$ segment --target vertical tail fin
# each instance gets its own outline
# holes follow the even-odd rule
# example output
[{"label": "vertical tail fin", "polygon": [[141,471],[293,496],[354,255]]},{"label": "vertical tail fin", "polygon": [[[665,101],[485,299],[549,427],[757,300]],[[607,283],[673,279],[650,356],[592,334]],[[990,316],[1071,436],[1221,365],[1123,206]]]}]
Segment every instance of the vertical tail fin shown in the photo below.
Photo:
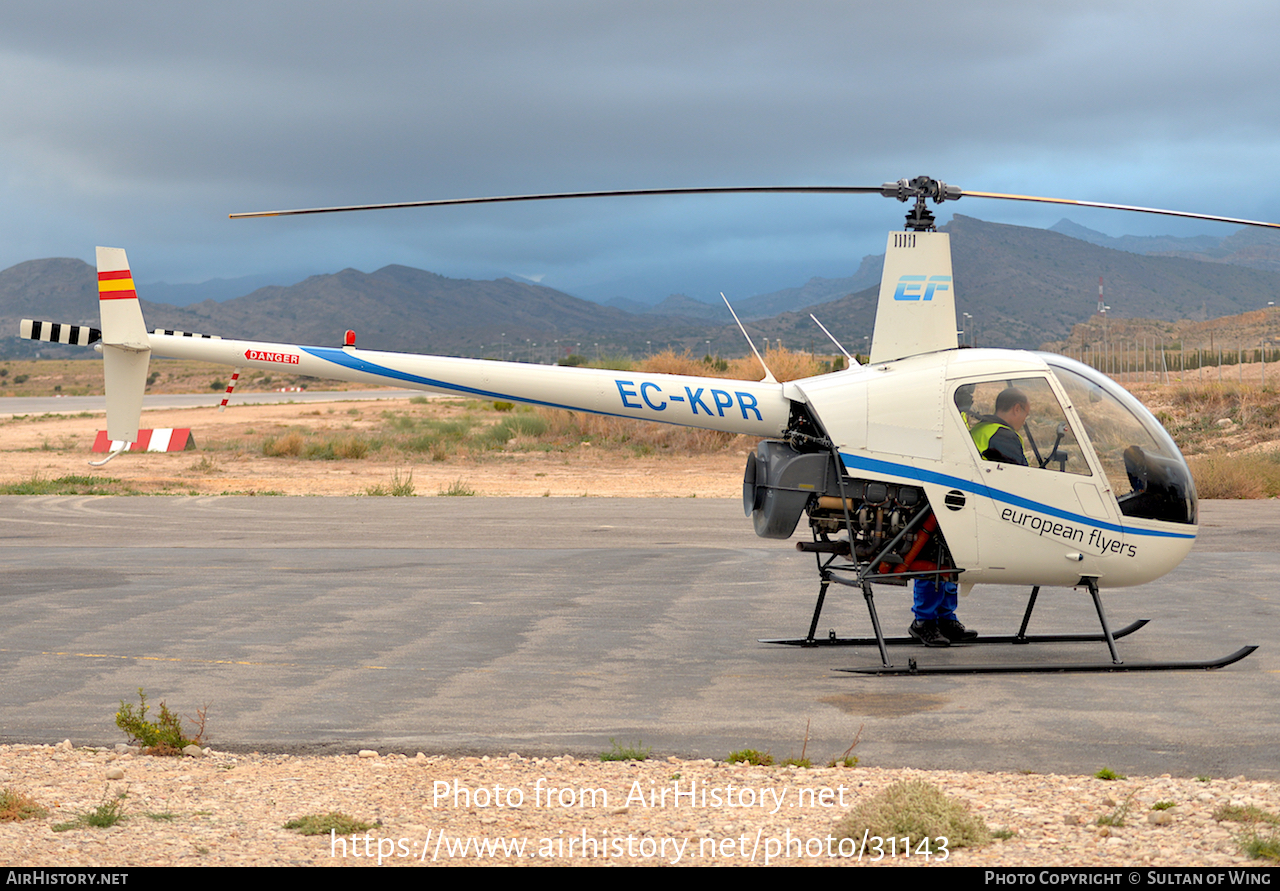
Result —
[{"label": "vertical tail fin", "polygon": [[869,361],[875,364],[924,353],[958,348],[949,236],[946,232],[891,232],[888,241]]},{"label": "vertical tail fin", "polygon": [[114,441],[136,442],[150,358],[150,345],[125,250],[116,248],[98,247],[96,251],[102,332],[104,371],[107,405],[108,437]]}]

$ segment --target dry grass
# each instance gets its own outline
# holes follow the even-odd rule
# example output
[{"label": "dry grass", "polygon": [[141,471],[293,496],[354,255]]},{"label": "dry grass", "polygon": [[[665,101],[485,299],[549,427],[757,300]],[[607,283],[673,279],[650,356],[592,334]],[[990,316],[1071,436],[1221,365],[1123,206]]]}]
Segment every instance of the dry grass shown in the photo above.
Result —
[{"label": "dry grass", "polygon": [[0,792],[0,822],[19,822],[24,820],[41,818],[47,815],[48,811],[32,798],[24,793],[6,788]]},{"label": "dry grass", "polygon": [[979,846],[990,842],[991,835],[983,820],[972,813],[967,805],[949,797],[934,785],[921,780],[908,780],[894,785],[861,803],[837,826],[836,833],[841,838],[851,838],[860,842],[865,838],[878,838],[887,844],[889,839],[909,837],[913,847],[927,839],[937,843],[940,838],[947,849]]},{"label": "dry grass", "polygon": [[[712,360],[708,357],[696,358],[688,351],[681,353],[667,350],[648,357],[634,364],[634,370],[644,372],[678,374],[745,380],[761,380],[765,375],[754,355],[725,360]],[[778,381],[785,381],[814,376],[829,370],[829,364],[808,353],[792,351],[785,348],[770,348],[763,354],[765,362]]]},{"label": "dry grass", "polygon": [[1171,387],[1149,385],[1133,388],[1134,394],[1146,404],[1164,425],[1188,459],[1201,498],[1264,498],[1280,496],[1280,391],[1275,387],[1233,382],[1182,383]]},{"label": "dry grass", "polygon": [[1218,454],[1193,456],[1188,458],[1199,497],[1213,499],[1256,499],[1280,497],[1280,454],[1274,453],[1240,455]]},{"label": "dry grass", "polygon": [[624,448],[638,455],[663,454],[705,454],[727,450],[744,451],[754,447],[756,438],[717,431],[550,409],[536,409],[547,424],[539,442],[553,449],[571,448],[585,444],[607,448]]}]

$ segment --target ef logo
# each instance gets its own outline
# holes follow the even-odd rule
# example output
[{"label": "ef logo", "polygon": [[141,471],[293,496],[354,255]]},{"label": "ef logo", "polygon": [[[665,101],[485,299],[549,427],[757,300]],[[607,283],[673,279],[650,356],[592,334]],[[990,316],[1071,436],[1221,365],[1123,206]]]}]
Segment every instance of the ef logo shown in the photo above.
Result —
[{"label": "ef logo", "polygon": [[922,275],[902,275],[899,280],[894,295],[894,301],[931,301],[935,292],[949,290],[951,276],[947,275],[926,276]]}]

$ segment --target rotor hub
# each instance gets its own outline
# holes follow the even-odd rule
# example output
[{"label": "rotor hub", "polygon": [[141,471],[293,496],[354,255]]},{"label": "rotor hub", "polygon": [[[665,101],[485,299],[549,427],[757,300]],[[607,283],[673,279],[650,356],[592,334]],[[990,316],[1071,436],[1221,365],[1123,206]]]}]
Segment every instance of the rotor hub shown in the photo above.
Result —
[{"label": "rotor hub", "polygon": [[903,179],[893,183],[884,183],[880,190],[884,196],[894,198],[904,203],[914,198],[915,202],[911,210],[906,216],[906,229],[910,231],[936,231],[935,219],[925,200],[930,199],[939,204],[947,200],[959,200],[963,195],[963,191],[959,188],[925,176],[920,176],[909,180]]}]

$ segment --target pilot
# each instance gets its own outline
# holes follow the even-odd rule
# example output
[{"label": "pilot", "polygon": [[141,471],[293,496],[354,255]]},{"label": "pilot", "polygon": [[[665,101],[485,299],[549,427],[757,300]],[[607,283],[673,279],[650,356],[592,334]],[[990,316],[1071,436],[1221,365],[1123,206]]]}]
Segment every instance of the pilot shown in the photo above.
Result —
[{"label": "pilot", "polygon": [[[956,618],[955,610],[958,605],[957,585],[954,581],[942,582],[934,579],[922,578],[916,580],[913,593],[913,622],[909,629],[909,634],[929,647],[944,647],[950,644],[975,640],[979,633],[966,627]],[[986,460],[1028,466],[1021,438],[1016,430],[1025,424],[1030,413],[1029,400],[1024,392],[1014,387],[1008,387],[997,395],[993,415],[981,417],[970,432],[981,455]],[[972,401],[972,391],[962,388],[956,394],[955,400],[967,422],[968,409]]]},{"label": "pilot", "polygon": [[1025,425],[1030,413],[1029,400],[1024,392],[1014,387],[1008,387],[997,396],[993,415],[980,418],[978,424],[972,429],[971,434],[980,454],[985,460],[1027,466],[1023,443],[1017,430]]}]

